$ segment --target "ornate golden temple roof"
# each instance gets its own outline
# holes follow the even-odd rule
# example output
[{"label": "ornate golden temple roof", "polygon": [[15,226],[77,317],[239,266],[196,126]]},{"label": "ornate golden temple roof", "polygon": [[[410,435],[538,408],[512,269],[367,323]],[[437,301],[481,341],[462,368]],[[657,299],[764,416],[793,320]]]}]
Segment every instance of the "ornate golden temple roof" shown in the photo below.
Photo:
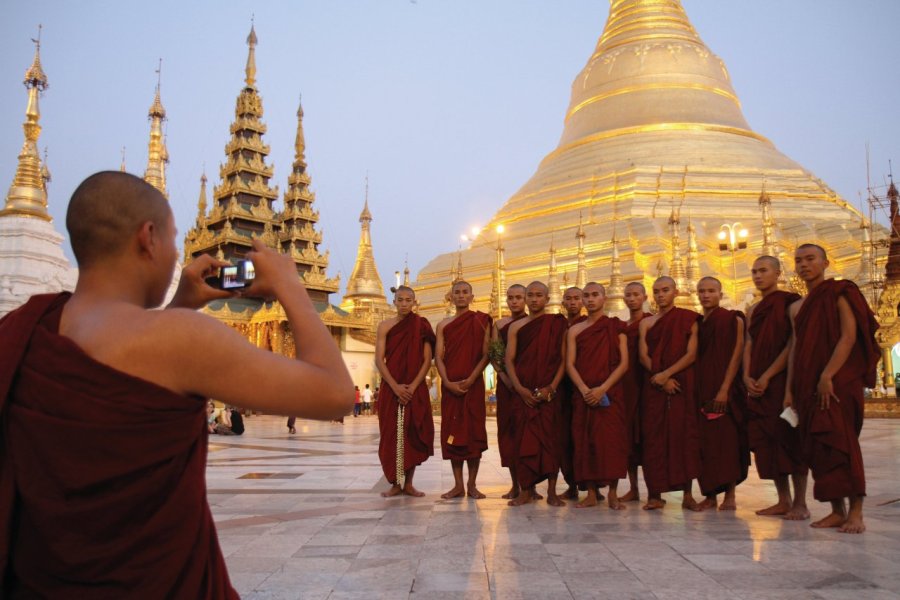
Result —
[{"label": "ornate golden temple roof", "polygon": [[39,101],[40,94],[49,87],[48,79],[43,70],[40,59],[40,25],[38,38],[34,40],[35,52],[32,64],[26,71],[23,83],[28,91],[28,100],[26,110],[26,120],[23,124],[25,141],[19,155],[17,169],[5,200],[5,206],[0,212],[0,216],[12,215],[34,217],[48,221],[52,221],[47,209],[47,197],[46,182],[43,176],[44,172],[37,144],[41,131]]},{"label": "ornate golden temple roof", "polygon": [[[587,63],[574,80],[559,145],[544,157],[533,176],[499,208],[482,231],[490,233],[499,222],[508,227],[506,239],[506,276],[509,283],[546,279],[550,237],[556,234],[556,260],[560,269],[578,273],[581,262],[594,276],[611,274],[614,222],[623,282],[640,281],[649,287],[658,265],[689,285],[678,234],[680,215],[690,215],[696,249],[688,249],[693,275],[716,275],[737,295],[731,301],[741,305],[754,290],[749,269],[763,247],[759,192],[763,179],[771,201],[768,210],[778,256],[807,240],[827,248],[834,276],[856,275],[862,243],[858,212],[818,178],[785,155],[747,123],[724,63],[706,46],[690,22],[679,0],[612,0],[607,23]],[[415,286],[422,314],[434,320],[441,316],[449,253],[434,257],[418,275]],[[476,298],[488,298],[494,265],[493,236],[483,232],[463,251]],[[719,252],[716,234],[725,222],[741,222],[750,232],[748,248],[735,253],[736,267],[732,269],[731,253]],[[583,244],[577,234],[580,225],[585,235]]]},{"label": "ornate golden temple roof", "polygon": [[148,119],[151,123],[148,147],[148,161],[144,176],[145,181],[160,191],[168,199],[166,179],[166,166],[169,161],[169,157],[163,136],[162,125],[166,118],[166,112],[162,104],[160,95],[162,58],[160,59],[157,71],[158,78],[153,102],[148,112]]}]

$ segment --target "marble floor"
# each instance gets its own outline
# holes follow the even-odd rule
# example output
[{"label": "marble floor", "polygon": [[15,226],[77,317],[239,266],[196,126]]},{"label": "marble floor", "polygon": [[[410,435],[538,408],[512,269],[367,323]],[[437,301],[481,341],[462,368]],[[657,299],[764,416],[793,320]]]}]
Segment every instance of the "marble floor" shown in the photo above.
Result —
[{"label": "marble floor", "polygon": [[[511,509],[499,496],[506,491],[507,476],[494,446],[484,455],[478,487],[489,496],[483,500],[440,500],[440,493],[453,486],[449,463],[433,457],[416,472],[415,483],[427,496],[383,499],[378,494],[387,487],[377,458],[378,430],[375,416],[348,417],[343,425],[298,420],[296,435],[289,435],[281,417],[257,416],[247,419],[245,436],[211,436],[207,476],[209,498],[232,582],[244,598],[364,599],[499,598],[709,599],[876,600],[900,597],[900,420],[868,420],[862,437],[870,494],[866,501],[867,533],[849,535],[752,513],[773,500],[773,489],[753,474],[738,489],[737,513],[690,513],[680,509],[680,494],[668,494],[669,504],[663,511],[644,512],[635,503],[619,513],[606,508],[576,509],[572,503],[559,509],[540,503]],[[826,506],[810,500],[814,519],[827,513]],[[495,420],[488,419],[489,439],[495,440]]]}]

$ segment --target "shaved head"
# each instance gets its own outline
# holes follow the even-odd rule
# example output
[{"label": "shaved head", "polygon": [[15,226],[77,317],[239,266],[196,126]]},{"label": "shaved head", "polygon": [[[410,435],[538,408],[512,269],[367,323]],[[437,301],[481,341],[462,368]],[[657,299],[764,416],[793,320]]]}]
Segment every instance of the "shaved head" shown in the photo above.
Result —
[{"label": "shaved head", "polygon": [[410,294],[414,297],[415,297],[415,293],[413,289],[411,287],[404,285],[402,285],[395,288],[394,289],[395,296],[401,292],[405,292]]},{"label": "shaved head", "polygon": [[463,280],[459,280],[455,282],[454,282],[452,286],[451,291],[456,289],[458,287],[463,285],[468,287],[470,294],[472,291],[472,286],[467,281]]},{"label": "shaved head", "polygon": [[595,282],[589,282],[584,286],[584,290],[585,292],[590,288],[599,288],[601,294],[605,296],[606,293],[605,288],[602,284]]},{"label": "shaved head", "polygon": [[526,289],[524,285],[518,284],[514,284],[508,287],[507,293],[509,293],[515,289],[521,289],[525,293]]},{"label": "shaved head", "polygon": [[66,219],[66,226],[74,255],[80,268],[90,267],[101,259],[118,255],[128,246],[133,236],[146,222],[151,222],[158,228],[165,227],[172,215],[168,202],[157,189],[136,176],[118,171],[104,171],[92,175],[83,181],[74,192],[69,202]]},{"label": "shaved head", "polygon": [[674,289],[677,285],[675,281],[672,277],[668,276],[661,276],[655,280],[654,285],[662,283],[666,283],[670,284]]},{"label": "shaved head", "polygon": [[754,264],[761,261],[767,263],[773,270],[781,272],[781,266],[780,261],[776,258],[768,255],[764,255],[757,258],[754,262]]},{"label": "shaved head", "polygon": [[803,250],[814,249],[820,253],[823,260],[828,260],[826,252],[824,248],[816,244],[808,243],[804,243],[797,248],[798,253]]},{"label": "shaved head", "polygon": [[631,287],[635,287],[639,289],[645,295],[646,295],[646,291],[645,287],[642,283],[638,282],[630,282],[625,286],[625,290],[626,290]]},{"label": "shaved head", "polygon": [[545,294],[549,294],[549,289],[547,285],[542,282],[538,281],[532,281],[528,286],[528,288],[539,287],[543,290]]},{"label": "shaved head", "polygon": [[578,286],[572,286],[567,288],[564,292],[564,294],[568,294],[573,291],[582,292],[582,289],[577,287]]},{"label": "shaved head", "polygon": [[722,284],[720,280],[715,277],[711,276],[703,276],[698,282],[698,289],[704,281],[712,282],[716,285],[719,290],[722,290]]}]

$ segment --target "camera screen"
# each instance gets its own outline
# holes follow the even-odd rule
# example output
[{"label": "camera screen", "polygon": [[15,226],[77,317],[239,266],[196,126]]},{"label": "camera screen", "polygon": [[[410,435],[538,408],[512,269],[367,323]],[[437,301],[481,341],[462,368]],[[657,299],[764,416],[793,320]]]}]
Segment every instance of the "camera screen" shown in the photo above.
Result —
[{"label": "camera screen", "polygon": [[244,280],[249,282],[255,278],[255,271],[253,263],[250,261],[245,261],[244,266],[245,264]]},{"label": "camera screen", "polygon": [[221,268],[222,289],[230,289],[243,287],[243,283],[238,278],[238,270],[237,266],[229,266]]}]

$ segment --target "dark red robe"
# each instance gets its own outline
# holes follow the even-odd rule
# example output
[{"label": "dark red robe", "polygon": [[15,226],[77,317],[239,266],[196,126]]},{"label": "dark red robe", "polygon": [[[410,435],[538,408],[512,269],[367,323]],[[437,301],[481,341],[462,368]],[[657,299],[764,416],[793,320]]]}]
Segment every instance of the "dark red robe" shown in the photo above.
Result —
[{"label": "dark red robe", "polygon": [[[558,436],[560,452],[560,470],[566,483],[573,487],[576,483],[574,464],[574,457],[575,447],[572,435],[572,425],[573,413],[572,392],[575,388],[565,373],[559,386],[557,395],[561,403],[560,418],[558,424]],[[587,315],[579,315],[567,323],[570,328],[588,319]]]},{"label": "dark red robe", "polygon": [[[497,396],[497,425],[498,447],[501,460],[501,466],[514,469],[518,447],[523,415],[521,408],[522,403],[514,391],[509,389],[498,376],[496,392]],[[506,347],[510,325],[518,319],[510,319],[503,327],[498,330],[500,339]],[[519,319],[526,316],[522,315]]]},{"label": "dark red robe", "polygon": [[[795,328],[794,362],[792,372],[792,386],[794,405],[799,414],[801,438],[805,455],[814,477],[814,497],[821,501],[829,501],[851,496],[863,496],[866,492],[863,460],[858,438],[863,424],[864,387],[875,387],[880,350],[873,336],[878,325],[862,294],[852,281],[827,279],[813,289],[804,301],[794,320]],[[856,321],[856,343],[848,358],[832,379],[834,391],[840,402],[831,401],[829,410],[818,409],[817,383],[840,337],[840,320],[837,303],[841,296],[849,303]]]},{"label": "dark red robe", "polygon": [[[640,321],[626,324],[625,333],[627,337],[629,356],[629,368],[622,380],[623,395],[626,413],[626,424],[628,436],[629,462],[629,467],[636,467],[641,464],[641,399],[643,383],[645,376],[644,370],[639,358],[639,327]],[[652,313],[643,313],[643,318],[651,317]]]},{"label": "dark red robe", "polygon": [[[413,381],[423,365],[426,345],[435,346],[435,336],[428,320],[412,312],[392,327],[387,333],[385,343],[385,361],[388,370],[398,384],[407,384]],[[423,379],[404,409],[404,470],[408,470],[423,463],[428,457],[433,455],[434,429],[430,398],[427,387]],[[396,484],[397,458],[397,422],[399,401],[389,385],[381,384],[377,403],[380,431],[379,458],[386,478],[391,484]]]},{"label": "dark red robe", "polygon": [[69,294],[36,296],[0,321],[0,426],[3,432],[0,459],[0,597],[95,598],[238,598],[230,584],[206,496],[205,473],[207,448],[206,403],[202,398],[183,396],[95,361],[69,339],[58,334],[59,318]]},{"label": "dark red robe", "polygon": [[709,419],[702,411],[713,412],[713,401],[722,385],[737,342],[737,326],[744,327],[744,316],[741,312],[729,310],[719,307],[710,312],[698,325],[698,352],[695,372],[696,378],[696,401],[701,411],[699,423],[701,466],[699,481],[701,491],[705,496],[725,492],[729,484],[738,484],[746,479],[750,460],[744,427],[745,401],[746,392],[741,384],[741,374],[739,368],[730,387],[726,412],[717,418]]},{"label": "dark red robe", "polygon": [[[621,380],[607,392],[610,403],[608,407],[586,405],[581,392],[575,389],[571,398],[573,408],[572,435],[575,444],[574,459],[575,478],[581,488],[586,489],[590,486],[608,484],[627,475],[628,453],[627,409]],[[584,330],[576,337],[576,354],[574,366],[587,386],[593,388],[603,384],[620,364],[619,335],[625,333],[625,324],[617,318],[604,317]]]},{"label": "dark red robe", "polygon": [[658,319],[645,335],[652,368],[646,375],[642,391],[642,465],[645,481],[650,495],[685,489],[700,473],[699,457],[698,414],[694,390],[694,364],[674,376],[681,386],[681,392],[671,395],[649,383],[649,377],[672,365],[686,354],[692,326],[700,319],[700,315],[690,310],[675,307]]},{"label": "dark red robe", "polygon": [[[516,468],[518,481],[523,488],[528,488],[545,479],[555,476],[559,472],[560,453],[558,435],[561,404],[555,395],[550,402],[542,402],[531,408],[521,400],[524,418]],[[523,325],[518,331],[516,341],[515,373],[522,386],[529,390],[550,386],[562,362],[562,346],[568,326],[566,318],[559,314],[544,314]]]},{"label": "dark red robe", "polygon": [[[764,394],[758,398],[748,397],[747,402],[747,429],[750,448],[753,452],[759,478],[771,480],[776,478],[805,472],[807,468],[803,459],[798,429],[793,428],[781,417],[786,386],[787,368],[780,373],[771,378]],[[791,328],[788,307],[801,298],[798,294],[778,290],[764,297],[755,307],[751,315],[748,332],[752,341],[749,374],[751,378],[758,379],[779,356],[790,340]]]},{"label": "dark red robe", "polygon": [[[486,425],[485,389],[483,374],[479,375],[464,397],[455,395],[442,384],[441,417],[441,442],[443,459],[461,460],[479,458],[488,447]],[[484,345],[485,333],[491,326],[491,318],[485,313],[470,310],[456,317],[443,327],[444,356],[443,360],[449,381],[459,381],[467,378],[484,356]]]}]

